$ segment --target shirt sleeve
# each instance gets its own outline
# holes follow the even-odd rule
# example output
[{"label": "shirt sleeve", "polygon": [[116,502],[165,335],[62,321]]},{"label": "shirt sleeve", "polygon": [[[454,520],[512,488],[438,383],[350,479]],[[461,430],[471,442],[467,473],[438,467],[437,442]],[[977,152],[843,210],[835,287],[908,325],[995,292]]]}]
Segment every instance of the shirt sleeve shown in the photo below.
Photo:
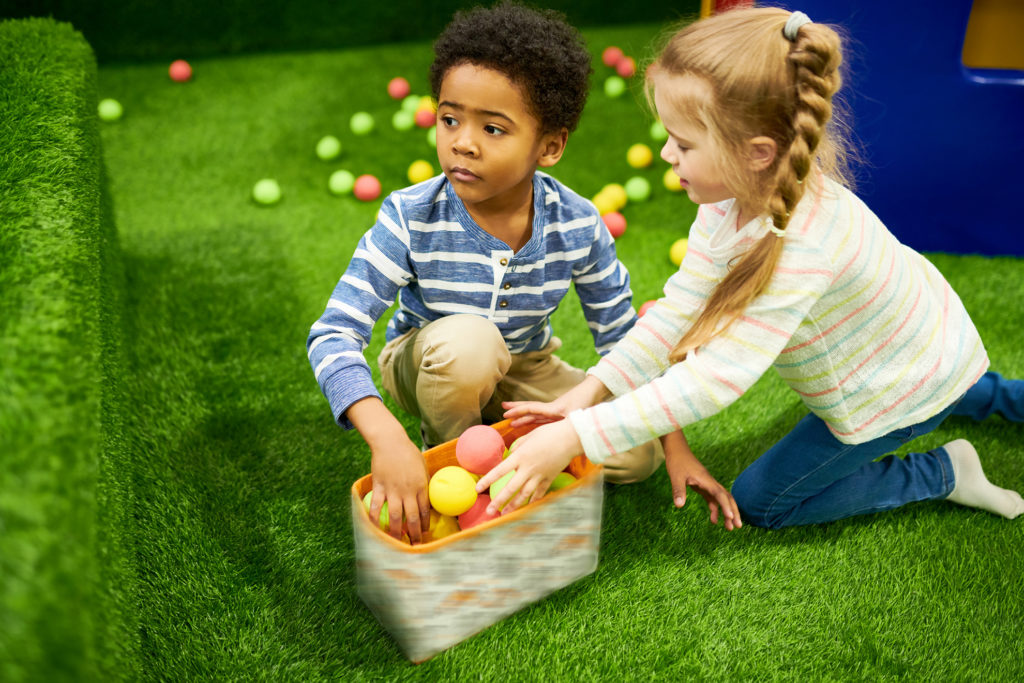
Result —
[{"label": "shirt sleeve", "polygon": [[413,274],[408,233],[401,212],[399,203],[392,194],[383,202],[375,223],[361,238],[345,272],[335,287],[323,314],[312,326],[307,341],[307,354],[316,379],[329,403],[334,417],[340,426],[350,430],[354,425],[344,416],[348,407],[365,397],[381,396],[373,382],[371,370],[363,355],[372,335],[374,324],[394,302],[400,290],[412,280]]},{"label": "shirt sleeve", "polygon": [[832,272],[821,253],[802,245],[787,246],[769,286],[735,323],[677,364],[669,364],[668,355],[699,308],[693,304],[704,299],[717,281],[706,274],[714,271],[701,267],[703,253],[688,253],[680,269],[666,284],[665,298],[649,310],[630,334],[591,371],[619,398],[569,415],[589,460],[599,463],[614,453],[625,451],[723,410],[749,389],[769,368],[832,281]]},{"label": "shirt sleeve", "polygon": [[617,256],[613,239],[594,207],[594,212],[597,216],[591,248],[584,263],[573,272],[573,281],[582,307],[583,313],[594,340],[597,352],[603,355],[626,334],[636,320],[636,313],[633,307],[629,273]]}]

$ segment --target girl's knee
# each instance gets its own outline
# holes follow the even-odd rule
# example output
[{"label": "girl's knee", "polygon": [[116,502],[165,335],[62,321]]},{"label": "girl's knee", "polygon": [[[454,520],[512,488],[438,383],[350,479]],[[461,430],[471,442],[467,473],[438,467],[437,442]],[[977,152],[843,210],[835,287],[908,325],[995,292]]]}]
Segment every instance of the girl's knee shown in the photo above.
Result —
[{"label": "girl's knee", "polygon": [[732,485],[731,492],[739,510],[743,523],[758,527],[770,529],[777,529],[784,525],[783,521],[784,515],[780,515],[772,509],[776,500],[765,493],[765,488],[757,478],[746,471],[740,474]]}]

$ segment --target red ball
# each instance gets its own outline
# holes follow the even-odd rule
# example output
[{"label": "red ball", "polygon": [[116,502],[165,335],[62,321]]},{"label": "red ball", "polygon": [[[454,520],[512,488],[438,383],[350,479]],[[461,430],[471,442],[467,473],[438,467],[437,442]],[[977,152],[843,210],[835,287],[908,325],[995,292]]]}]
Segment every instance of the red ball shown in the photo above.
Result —
[{"label": "red ball", "polygon": [[638,317],[641,317],[651,308],[658,302],[655,300],[648,300],[641,306],[638,312]]},{"label": "red ball", "polygon": [[168,72],[171,79],[177,82],[185,82],[191,79],[192,73],[192,69],[188,62],[184,60],[175,60],[170,64]]},{"label": "red ball", "polygon": [[372,201],[376,199],[380,196],[382,189],[380,181],[373,175],[365,174],[358,177],[355,181],[353,188],[353,193],[356,198],[362,201]]},{"label": "red ball", "polygon": [[420,109],[415,114],[415,123],[418,127],[426,129],[434,125],[436,121],[436,113],[429,109]]},{"label": "red ball", "polygon": [[491,501],[490,495],[484,494],[479,494],[475,502],[471,508],[464,513],[458,516],[458,522],[461,530],[466,530],[472,527],[500,516],[500,511],[493,514],[488,514],[486,510]]},{"label": "red ball", "polygon": [[625,232],[627,225],[626,219],[620,212],[612,211],[602,215],[602,219],[613,238],[617,239]]},{"label": "red ball", "polygon": [[635,60],[631,57],[624,56],[615,66],[616,71],[618,75],[624,78],[629,78],[636,74],[636,65]]},{"label": "red ball", "polygon": [[475,425],[465,430],[457,439],[455,449],[456,458],[460,466],[472,473],[483,475],[502,462],[505,447],[504,440],[500,433],[492,427],[487,425]]},{"label": "red ball", "polygon": [[409,95],[411,91],[410,83],[405,78],[399,77],[395,77],[387,84],[387,91],[390,97],[394,99],[402,99]]},{"label": "red ball", "polygon": [[602,53],[602,60],[605,65],[609,67],[614,67],[623,59],[624,55],[623,51],[618,46],[608,46]]}]

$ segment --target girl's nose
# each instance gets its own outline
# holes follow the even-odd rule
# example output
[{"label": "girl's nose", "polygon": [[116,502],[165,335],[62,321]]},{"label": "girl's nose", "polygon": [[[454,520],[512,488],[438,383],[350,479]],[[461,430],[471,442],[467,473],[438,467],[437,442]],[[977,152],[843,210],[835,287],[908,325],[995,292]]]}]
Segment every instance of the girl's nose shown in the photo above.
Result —
[{"label": "girl's nose", "polygon": [[670,164],[674,164],[673,159],[671,155],[672,151],[672,143],[671,139],[668,139],[660,150],[660,157],[665,161]]}]

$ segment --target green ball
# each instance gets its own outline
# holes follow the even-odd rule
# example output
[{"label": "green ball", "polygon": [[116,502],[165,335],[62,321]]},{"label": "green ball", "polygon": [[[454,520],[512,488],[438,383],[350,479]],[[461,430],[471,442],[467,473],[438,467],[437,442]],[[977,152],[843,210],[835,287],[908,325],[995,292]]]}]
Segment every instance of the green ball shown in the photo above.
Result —
[{"label": "green ball", "polygon": [[624,79],[618,76],[609,76],[604,83],[604,91],[607,96],[612,98],[616,98],[622,95],[626,89],[626,83]]},{"label": "green ball", "polygon": [[552,481],[549,487],[549,491],[557,491],[571,484],[578,480],[571,473],[563,471],[558,474]]},{"label": "green ball", "polygon": [[436,126],[432,126],[427,132],[426,138],[428,145],[436,148]]},{"label": "green ball", "polygon": [[646,201],[650,197],[651,191],[650,183],[644,178],[640,176],[634,176],[627,181],[624,185],[625,191],[629,201],[640,202]]},{"label": "green ball", "polygon": [[120,119],[123,114],[123,106],[116,100],[108,98],[101,100],[98,104],[98,114],[100,119],[104,121],[115,121]]},{"label": "green ball", "polygon": [[511,470],[500,478],[492,483],[489,489],[490,498],[494,500],[500,492],[516,473],[516,470]]},{"label": "green ball", "polygon": [[368,112],[358,112],[350,118],[350,127],[353,133],[357,135],[365,135],[372,131],[374,127],[374,119]]},{"label": "green ball", "polygon": [[328,185],[331,192],[338,195],[348,194],[352,192],[355,182],[355,176],[350,172],[346,170],[339,170],[332,173],[329,179]]},{"label": "green ball", "polygon": [[650,125],[650,135],[653,140],[657,142],[663,142],[669,138],[668,133],[661,121],[656,121]]},{"label": "green ball", "polygon": [[339,139],[332,135],[327,135],[320,139],[316,147],[316,154],[322,160],[327,161],[335,159],[341,154],[342,146]]},{"label": "green ball", "polygon": [[404,109],[401,109],[392,116],[392,124],[395,129],[401,131],[407,131],[412,129],[415,124],[415,114]]},{"label": "green ball", "polygon": [[278,183],[272,179],[260,179],[254,186],[252,192],[253,199],[258,203],[264,205],[271,205],[276,203],[281,199],[282,193]]},{"label": "green ball", "polygon": [[419,107],[422,96],[411,94],[404,98],[401,107],[402,110],[414,115]]}]

